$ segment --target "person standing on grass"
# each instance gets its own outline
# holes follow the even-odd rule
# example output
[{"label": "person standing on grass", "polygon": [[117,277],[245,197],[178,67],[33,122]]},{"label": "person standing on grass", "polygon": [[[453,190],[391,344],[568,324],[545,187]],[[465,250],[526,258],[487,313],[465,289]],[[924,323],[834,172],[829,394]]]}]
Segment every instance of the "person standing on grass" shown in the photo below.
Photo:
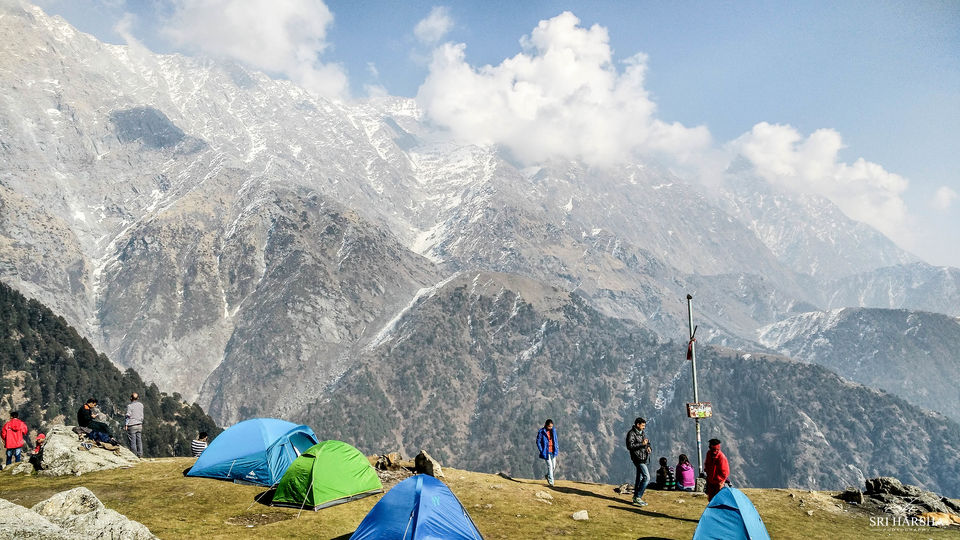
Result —
[{"label": "person standing on grass", "polygon": [[721,441],[717,439],[711,439],[709,442],[709,448],[704,465],[704,471],[706,475],[706,482],[705,491],[709,501],[722,489],[724,484],[729,479],[729,465],[726,457],[721,450]]},{"label": "person standing on grass", "polygon": [[539,430],[537,438],[537,444],[540,458],[546,461],[546,478],[549,486],[554,486],[554,473],[558,448],[557,436],[553,421],[547,418],[543,427]]},{"label": "person standing on grass", "polygon": [[130,397],[130,402],[126,409],[125,429],[127,433],[129,446],[131,450],[138,458],[142,458],[143,451],[142,440],[142,427],[144,419],[144,408],[142,402],[140,402],[138,393],[133,392]]},{"label": "person standing on grass", "polygon": [[634,490],[633,504],[640,506],[646,506],[647,504],[642,498],[645,491],[650,480],[650,473],[647,465],[651,451],[651,446],[645,432],[645,427],[646,423],[644,418],[638,417],[626,437],[626,446],[630,454],[631,459],[636,469],[636,476]]},{"label": "person standing on grass", "polygon": [[4,424],[0,431],[0,438],[2,438],[6,452],[6,465],[9,466],[12,462],[14,458],[17,463],[22,462],[22,449],[24,445],[24,438],[28,432],[28,427],[19,417],[18,412],[14,411],[10,413],[10,420]]}]

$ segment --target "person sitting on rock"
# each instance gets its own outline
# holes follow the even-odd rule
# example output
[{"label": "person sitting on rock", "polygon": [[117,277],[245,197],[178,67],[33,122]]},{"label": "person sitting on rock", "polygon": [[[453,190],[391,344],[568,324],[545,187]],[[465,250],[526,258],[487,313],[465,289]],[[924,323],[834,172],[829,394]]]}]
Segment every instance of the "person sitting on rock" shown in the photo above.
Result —
[{"label": "person sitting on rock", "polygon": [[77,417],[78,426],[89,431],[86,436],[98,442],[108,442],[114,444],[118,444],[109,432],[109,427],[101,420],[104,416],[97,407],[98,401],[96,398],[90,398],[78,412]]},{"label": "person sitting on rock", "polygon": [[677,487],[678,490],[691,492],[695,490],[696,486],[696,475],[693,467],[688,458],[685,454],[680,454],[679,457],[676,469]]},{"label": "person sitting on rock", "polygon": [[194,457],[199,457],[202,453],[207,447],[208,443],[208,434],[202,430],[198,435],[197,439],[191,441],[191,452]]},{"label": "person sitting on rock", "polygon": [[656,472],[656,481],[652,488],[659,490],[676,490],[676,483],[673,468],[668,466],[666,457],[661,457],[659,460],[660,467]]},{"label": "person sitting on rock", "polygon": [[35,470],[42,470],[43,448],[46,438],[45,434],[39,433],[35,439],[35,447],[31,452],[29,459],[29,462],[33,465]]},{"label": "person sitting on rock", "polygon": [[9,466],[14,458],[17,463],[22,462],[22,449],[24,445],[24,438],[28,432],[28,427],[19,417],[18,412],[14,411],[10,413],[10,420],[4,424],[0,431],[0,437],[3,440],[6,451],[6,465]]}]

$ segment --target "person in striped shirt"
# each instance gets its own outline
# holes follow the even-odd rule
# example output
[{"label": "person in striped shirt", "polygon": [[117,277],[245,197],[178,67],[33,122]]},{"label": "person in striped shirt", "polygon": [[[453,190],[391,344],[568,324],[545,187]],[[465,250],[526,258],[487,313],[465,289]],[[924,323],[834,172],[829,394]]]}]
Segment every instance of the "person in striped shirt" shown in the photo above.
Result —
[{"label": "person in striped shirt", "polygon": [[207,448],[208,442],[207,444],[208,434],[205,432],[199,432],[197,439],[191,441],[191,450],[193,457],[199,457],[203,451]]}]

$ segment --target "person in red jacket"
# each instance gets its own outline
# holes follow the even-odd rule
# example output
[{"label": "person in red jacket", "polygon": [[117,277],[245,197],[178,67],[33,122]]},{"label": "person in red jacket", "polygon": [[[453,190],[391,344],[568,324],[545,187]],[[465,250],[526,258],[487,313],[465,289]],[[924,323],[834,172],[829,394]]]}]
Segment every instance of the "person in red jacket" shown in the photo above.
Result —
[{"label": "person in red jacket", "polygon": [[18,418],[18,412],[15,411],[10,413],[11,419],[5,423],[0,431],[0,437],[3,440],[6,451],[6,465],[10,465],[14,456],[17,463],[22,462],[22,449],[24,445],[24,438],[28,432],[27,426],[23,421]]},{"label": "person in red jacket", "polygon": [[706,475],[706,481],[705,492],[710,500],[722,489],[724,484],[729,477],[729,465],[726,457],[721,450],[721,441],[717,439],[711,439],[709,442],[709,448],[704,465],[704,471]]}]

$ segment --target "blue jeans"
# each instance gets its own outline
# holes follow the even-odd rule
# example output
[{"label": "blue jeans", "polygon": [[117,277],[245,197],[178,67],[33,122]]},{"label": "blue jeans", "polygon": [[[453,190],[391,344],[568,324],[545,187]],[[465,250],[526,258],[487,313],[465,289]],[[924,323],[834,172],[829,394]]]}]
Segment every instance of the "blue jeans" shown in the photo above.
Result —
[{"label": "blue jeans", "polygon": [[634,488],[634,498],[642,498],[645,491],[650,480],[650,473],[647,464],[643,463],[635,463],[636,471],[636,476]]},{"label": "blue jeans", "polygon": [[549,485],[553,486],[554,482],[554,473],[556,456],[549,456],[545,459],[546,463],[546,477]]},{"label": "blue jeans", "polygon": [[15,449],[6,449],[6,465],[10,465],[14,456],[17,463],[22,461],[22,448],[17,448]]}]

